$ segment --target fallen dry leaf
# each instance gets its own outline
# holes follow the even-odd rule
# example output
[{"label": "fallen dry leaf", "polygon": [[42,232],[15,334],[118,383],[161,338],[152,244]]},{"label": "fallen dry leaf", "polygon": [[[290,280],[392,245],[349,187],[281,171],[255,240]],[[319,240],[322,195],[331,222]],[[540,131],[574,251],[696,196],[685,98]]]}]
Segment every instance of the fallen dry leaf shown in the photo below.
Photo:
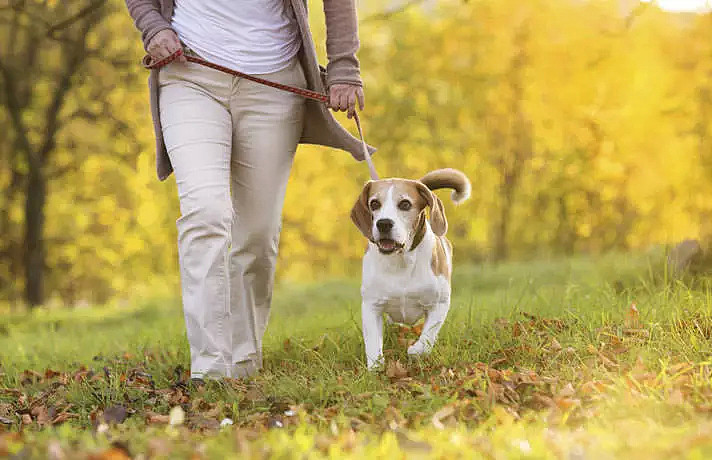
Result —
[{"label": "fallen dry leaf", "polygon": [[575,394],[575,390],[572,384],[568,383],[559,391],[558,396],[563,397],[570,397],[574,395]]},{"label": "fallen dry leaf", "polygon": [[65,411],[56,415],[51,421],[52,426],[53,425],[57,425],[63,423],[68,420],[72,418],[78,418],[79,416],[78,414],[70,413]]},{"label": "fallen dry leaf", "polygon": [[640,328],[640,315],[639,311],[635,302],[632,302],[629,307],[628,311],[626,315],[625,323],[626,327],[631,328],[636,328],[634,329]]},{"label": "fallen dry leaf", "polygon": [[117,447],[112,447],[102,452],[94,455],[89,456],[89,460],[130,460],[131,458],[129,454],[123,448]]},{"label": "fallen dry leaf", "polygon": [[399,380],[404,378],[408,376],[408,369],[398,360],[393,361],[389,361],[386,370],[386,376],[392,380]]},{"label": "fallen dry leaf", "polygon": [[446,428],[442,422],[449,417],[455,413],[455,409],[451,404],[442,408],[435,413],[432,417],[432,423],[436,428],[442,430]]},{"label": "fallen dry leaf", "polygon": [[44,426],[50,423],[51,419],[48,409],[43,405],[37,405],[31,409],[31,415],[34,416],[39,426]]},{"label": "fallen dry leaf", "polygon": [[54,378],[62,375],[61,373],[50,369],[46,369],[44,375],[45,380],[50,380]]},{"label": "fallen dry leaf", "polygon": [[554,400],[555,404],[560,410],[565,412],[581,405],[581,401],[578,399],[566,397],[559,397]]},{"label": "fallen dry leaf", "polygon": [[145,413],[146,422],[150,424],[168,424],[170,419],[168,415],[159,414],[149,411]]}]

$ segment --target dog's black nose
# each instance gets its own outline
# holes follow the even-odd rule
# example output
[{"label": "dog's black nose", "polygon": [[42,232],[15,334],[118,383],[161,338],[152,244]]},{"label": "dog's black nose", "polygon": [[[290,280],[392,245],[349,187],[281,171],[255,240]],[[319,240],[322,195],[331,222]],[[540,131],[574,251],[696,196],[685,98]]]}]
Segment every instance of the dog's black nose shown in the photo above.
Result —
[{"label": "dog's black nose", "polygon": [[376,222],[376,226],[379,231],[383,233],[388,232],[392,229],[394,224],[393,220],[389,219],[380,219]]}]

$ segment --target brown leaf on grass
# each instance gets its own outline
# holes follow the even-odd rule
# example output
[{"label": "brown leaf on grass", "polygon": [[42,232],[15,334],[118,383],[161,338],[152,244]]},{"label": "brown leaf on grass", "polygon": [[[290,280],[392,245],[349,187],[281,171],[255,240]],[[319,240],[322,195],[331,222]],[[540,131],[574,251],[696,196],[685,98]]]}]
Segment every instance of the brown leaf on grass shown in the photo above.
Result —
[{"label": "brown leaf on grass", "polygon": [[440,430],[446,429],[445,428],[443,421],[454,414],[455,408],[451,405],[449,405],[444,407],[439,410],[433,415],[431,419],[433,426]]},{"label": "brown leaf on grass", "polygon": [[147,411],[144,415],[145,415],[146,423],[151,424],[168,424],[170,419],[168,415],[159,414],[151,411]]},{"label": "brown leaf on grass", "polygon": [[393,361],[389,361],[386,367],[386,375],[391,381],[398,380],[408,377],[408,369],[398,360]]},{"label": "brown leaf on grass", "polygon": [[51,424],[53,425],[57,425],[63,423],[70,419],[77,418],[80,416],[77,414],[71,413],[66,411],[58,414],[51,420]]},{"label": "brown leaf on grass", "polygon": [[566,397],[558,397],[554,399],[557,408],[564,412],[568,411],[572,409],[581,405],[581,401],[579,399]]},{"label": "brown leaf on grass", "polygon": [[143,369],[133,368],[128,373],[128,378],[129,384],[133,387],[154,388],[155,386],[154,380],[152,375],[142,370]]},{"label": "brown leaf on grass", "polygon": [[45,380],[49,380],[53,379],[62,375],[61,373],[50,369],[46,369],[44,374],[44,378]]},{"label": "brown leaf on grass", "polygon": [[182,388],[177,387],[175,388],[171,388],[157,391],[169,405],[173,406],[180,405],[188,403],[190,399],[188,395],[184,392]]},{"label": "brown leaf on grass", "polygon": [[35,419],[39,426],[44,426],[51,423],[51,418],[49,412],[46,406],[42,405],[38,405],[31,408],[30,414],[35,417]]},{"label": "brown leaf on grass", "polygon": [[630,305],[626,314],[626,317],[624,322],[626,327],[629,328],[640,329],[640,315],[639,311],[635,302],[632,302]]},{"label": "brown leaf on grass", "polygon": [[113,446],[108,449],[104,451],[97,454],[91,455],[87,458],[90,460],[131,460],[130,454],[123,448],[117,446]]},{"label": "brown leaf on grass", "polygon": [[392,406],[388,406],[385,410],[384,417],[390,429],[393,430],[406,425],[407,420],[397,408]]},{"label": "brown leaf on grass", "polygon": [[79,382],[85,380],[90,377],[90,371],[84,366],[80,366],[80,367],[72,376],[72,380],[76,382]]},{"label": "brown leaf on grass", "polygon": [[575,394],[575,390],[572,384],[568,383],[559,391],[558,396],[561,397],[570,397],[574,395]]},{"label": "brown leaf on grass", "polygon": [[606,367],[610,369],[616,369],[620,366],[611,359],[606,356],[599,350],[591,344],[587,345],[587,350],[591,353],[597,356],[604,365]]},{"label": "brown leaf on grass", "polygon": [[584,395],[601,394],[605,389],[605,385],[599,381],[594,380],[583,383],[580,388],[580,393]]},{"label": "brown leaf on grass", "polygon": [[516,338],[517,337],[521,336],[524,331],[524,330],[520,322],[516,321],[512,326],[512,336]]},{"label": "brown leaf on grass", "polygon": [[214,431],[220,429],[220,422],[213,418],[212,418],[199,415],[188,418],[188,425],[193,429],[204,431]]},{"label": "brown leaf on grass", "polygon": [[628,337],[632,337],[640,339],[646,339],[650,337],[650,331],[644,329],[626,328],[622,330],[623,334]]},{"label": "brown leaf on grass", "polygon": [[557,352],[563,349],[561,345],[555,337],[552,338],[552,339],[549,347],[552,352]]}]

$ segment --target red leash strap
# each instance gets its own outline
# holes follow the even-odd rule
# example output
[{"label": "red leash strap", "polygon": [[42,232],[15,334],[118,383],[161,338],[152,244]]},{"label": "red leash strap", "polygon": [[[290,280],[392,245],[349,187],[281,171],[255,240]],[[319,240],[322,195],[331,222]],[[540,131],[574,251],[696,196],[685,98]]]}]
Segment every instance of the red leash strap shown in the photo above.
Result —
[{"label": "red leash strap", "polygon": [[[198,57],[183,53],[181,48],[168,57],[156,62],[149,61],[146,67],[150,69],[159,69],[172,62],[179,57],[183,55],[187,61],[202,65],[231,75],[253,81],[257,83],[295,94],[326,104],[329,100],[328,95],[306,89],[294,87],[267,80],[237,71],[202,59]],[[368,166],[370,174],[372,180],[378,180],[379,178],[364,139],[363,132],[358,114],[355,110],[354,113],[354,118],[362,145],[363,154]]]}]

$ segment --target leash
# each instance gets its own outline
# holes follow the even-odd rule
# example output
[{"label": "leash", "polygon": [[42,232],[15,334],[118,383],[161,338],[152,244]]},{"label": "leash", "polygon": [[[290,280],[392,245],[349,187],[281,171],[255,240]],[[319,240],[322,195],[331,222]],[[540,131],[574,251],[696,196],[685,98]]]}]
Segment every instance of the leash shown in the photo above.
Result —
[{"label": "leash", "polygon": [[[159,69],[172,62],[180,56],[184,56],[187,61],[191,62],[238,77],[242,78],[267,86],[292,93],[327,105],[329,101],[328,95],[307,89],[295,87],[271,81],[241,72],[213,63],[192,55],[184,53],[181,48],[169,56],[161,60],[154,62],[149,62],[145,67],[149,69]],[[358,112],[354,109],[353,116],[357,128],[361,143],[364,157],[367,163],[370,175],[372,180],[378,180],[379,178],[364,138],[363,132],[359,117]]]}]

